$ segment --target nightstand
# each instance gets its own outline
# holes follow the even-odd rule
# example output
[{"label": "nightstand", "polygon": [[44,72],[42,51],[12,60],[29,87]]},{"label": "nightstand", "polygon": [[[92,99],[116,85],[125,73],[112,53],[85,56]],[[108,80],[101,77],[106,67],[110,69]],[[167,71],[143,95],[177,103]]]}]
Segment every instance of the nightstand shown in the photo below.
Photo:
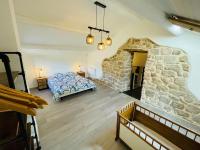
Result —
[{"label": "nightstand", "polygon": [[81,71],[77,72],[77,74],[85,78],[85,73],[86,72]]},{"label": "nightstand", "polygon": [[47,78],[45,77],[40,77],[36,79],[38,84],[38,90],[48,89]]}]

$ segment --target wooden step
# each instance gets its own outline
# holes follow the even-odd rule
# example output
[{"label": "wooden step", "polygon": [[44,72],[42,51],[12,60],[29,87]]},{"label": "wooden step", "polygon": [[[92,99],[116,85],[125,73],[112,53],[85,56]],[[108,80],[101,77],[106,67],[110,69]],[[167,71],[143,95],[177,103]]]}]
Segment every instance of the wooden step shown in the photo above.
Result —
[{"label": "wooden step", "polygon": [[19,121],[18,123],[17,113],[12,111],[8,111],[10,112],[1,112],[0,115],[0,141],[8,137],[13,137],[17,136],[18,132],[18,127]]},{"label": "wooden step", "polygon": [[[0,115],[0,138],[1,150],[23,150],[26,148],[26,144],[24,138],[21,136],[19,126],[19,122],[18,117],[16,112],[11,111],[9,112],[1,112]],[[29,148],[30,150],[34,150],[33,137],[31,137],[31,123],[26,123],[27,121],[27,115],[21,114],[20,114],[22,117],[23,123],[27,133],[28,145],[30,146]]]}]

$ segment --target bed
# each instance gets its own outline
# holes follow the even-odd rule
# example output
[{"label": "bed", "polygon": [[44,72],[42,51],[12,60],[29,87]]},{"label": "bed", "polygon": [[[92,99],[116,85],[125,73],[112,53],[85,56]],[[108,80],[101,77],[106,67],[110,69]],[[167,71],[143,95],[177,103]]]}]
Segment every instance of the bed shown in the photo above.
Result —
[{"label": "bed", "polygon": [[58,101],[63,98],[62,97],[70,95],[76,93],[84,91],[91,89],[95,90],[96,89],[96,85],[90,80],[86,78],[80,76],[73,72],[68,72],[66,73],[58,73],[48,78],[48,84],[49,88],[53,94],[53,96],[54,100]]}]

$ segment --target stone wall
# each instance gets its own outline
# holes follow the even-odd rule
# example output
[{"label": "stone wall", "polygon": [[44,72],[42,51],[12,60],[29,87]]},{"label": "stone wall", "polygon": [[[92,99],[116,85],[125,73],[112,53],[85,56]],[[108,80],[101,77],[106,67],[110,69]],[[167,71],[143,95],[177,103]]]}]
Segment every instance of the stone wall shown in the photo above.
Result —
[{"label": "stone wall", "polygon": [[103,80],[107,85],[116,90],[122,91],[126,91],[126,90],[130,89],[130,81],[131,69],[132,55],[128,52],[127,51],[119,50],[116,55],[108,59],[106,59],[104,60],[102,65],[103,75]]},{"label": "stone wall", "polygon": [[160,46],[148,39],[135,39],[131,38],[121,47],[120,47],[116,54],[112,57],[104,60],[102,65],[103,71],[103,80],[106,84],[115,89],[121,91],[129,90],[131,69],[132,56],[130,51],[135,50],[141,50],[148,51],[148,56],[145,68],[144,79],[141,101],[142,101],[151,105],[159,108],[166,112],[171,114],[182,118],[191,122],[195,124],[200,125],[200,102],[188,89],[186,84],[189,72],[190,65],[189,64],[187,54],[183,50],[164,46]]}]

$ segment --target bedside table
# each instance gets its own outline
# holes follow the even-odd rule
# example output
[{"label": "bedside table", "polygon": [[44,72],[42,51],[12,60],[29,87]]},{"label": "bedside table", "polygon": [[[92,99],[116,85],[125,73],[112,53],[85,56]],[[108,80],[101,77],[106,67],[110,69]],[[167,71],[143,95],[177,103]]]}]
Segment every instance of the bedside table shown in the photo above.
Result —
[{"label": "bedside table", "polygon": [[85,78],[85,73],[86,72],[81,71],[77,72],[77,74]]},{"label": "bedside table", "polygon": [[38,84],[38,90],[48,89],[47,78],[45,77],[40,77],[36,79]]}]

